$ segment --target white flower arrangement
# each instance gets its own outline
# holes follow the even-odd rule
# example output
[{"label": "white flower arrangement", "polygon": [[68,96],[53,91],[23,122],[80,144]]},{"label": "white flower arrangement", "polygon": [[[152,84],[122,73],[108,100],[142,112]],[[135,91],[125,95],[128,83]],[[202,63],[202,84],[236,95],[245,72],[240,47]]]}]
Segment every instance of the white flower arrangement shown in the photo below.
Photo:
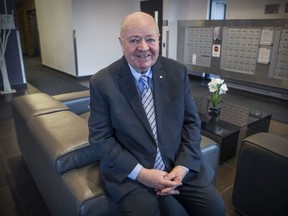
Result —
[{"label": "white flower arrangement", "polygon": [[216,78],[211,78],[211,80],[208,84],[209,91],[212,93],[213,93],[211,100],[212,104],[213,107],[218,108],[219,108],[219,104],[221,103],[221,99],[224,94],[228,91],[228,87],[227,86],[224,82],[224,79]]}]

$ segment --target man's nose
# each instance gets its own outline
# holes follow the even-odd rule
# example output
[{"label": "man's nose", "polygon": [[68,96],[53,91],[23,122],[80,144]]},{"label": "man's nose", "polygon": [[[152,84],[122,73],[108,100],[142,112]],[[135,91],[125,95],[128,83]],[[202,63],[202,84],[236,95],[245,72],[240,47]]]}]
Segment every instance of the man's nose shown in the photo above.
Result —
[{"label": "man's nose", "polygon": [[144,51],[149,50],[149,46],[148,43],[144,40],[146,39],[142,39],[139,44],[138,49],[139,50]]}]

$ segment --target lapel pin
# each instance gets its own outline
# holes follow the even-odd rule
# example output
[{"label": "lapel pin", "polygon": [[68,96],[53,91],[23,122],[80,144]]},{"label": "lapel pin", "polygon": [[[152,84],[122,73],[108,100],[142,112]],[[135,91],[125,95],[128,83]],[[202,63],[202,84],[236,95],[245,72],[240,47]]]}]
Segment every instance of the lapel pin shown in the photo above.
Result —
[{"label": "lapel pin", "polygon": [[160,75],[160,79],[164,78],[162,76],[162,75]]}]

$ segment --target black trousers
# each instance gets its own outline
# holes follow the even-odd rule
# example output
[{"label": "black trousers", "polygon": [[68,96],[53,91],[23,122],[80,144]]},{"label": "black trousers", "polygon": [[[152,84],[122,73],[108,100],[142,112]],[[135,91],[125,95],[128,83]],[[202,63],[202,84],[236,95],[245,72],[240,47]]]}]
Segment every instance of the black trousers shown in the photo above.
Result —
[{"label": "black trousers", "polygon": [[[184,185],[178,188],[180,192],[180,195],[166,196],[157,196],[154,190],[148,188],[144,186],[140,187],[128,194],[119,201],[119,206],[122,211],[123,215],[128,216],[162,216],[175,215],[179,216],[183,215],[204,216],[225,216],[225,208],[224,203],[220,195],[213,184],[208,185],[210,186],[202,187],[197,187],[188,185]],[[179,209],[179,204],[181,204],[184,208]]]}]

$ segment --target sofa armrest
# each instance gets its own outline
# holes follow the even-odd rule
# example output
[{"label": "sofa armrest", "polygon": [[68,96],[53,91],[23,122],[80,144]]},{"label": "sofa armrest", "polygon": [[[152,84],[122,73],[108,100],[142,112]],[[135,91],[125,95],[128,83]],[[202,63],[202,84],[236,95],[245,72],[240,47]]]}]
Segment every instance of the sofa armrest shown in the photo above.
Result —
[{"label": "sofa armrest", "polygon": [[26,149],[25,145],[26,141],[30,139],[27,129],[26,123],[27,119],[29,119],[41,115],[69,110],[69,108],[62,103],[47,94],[43,93],[35,93],[35,94],[19,96],[14,98],[12,102],[12,109],[14,120],[15,128],[17,133],[17,137],[18,145],[24,159],[26,160]]},{"label": "sofa armrest", "polygon": [[220,157],[220,148],[219,144],[218,144],[214,141],[205,136],[202,135],[201,143],[200,144],[201,150],[204,156],[212,168],[215,172],[216,174],[219,163]]},{"label": "sofa armrest", "polygon": [[52,96],[56,99],[61,102],[68,107],[73,112],[78,115],[90,111],[90,95],[89,90],[84,91],[76,92],[61,94]]}]

